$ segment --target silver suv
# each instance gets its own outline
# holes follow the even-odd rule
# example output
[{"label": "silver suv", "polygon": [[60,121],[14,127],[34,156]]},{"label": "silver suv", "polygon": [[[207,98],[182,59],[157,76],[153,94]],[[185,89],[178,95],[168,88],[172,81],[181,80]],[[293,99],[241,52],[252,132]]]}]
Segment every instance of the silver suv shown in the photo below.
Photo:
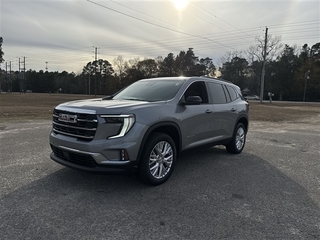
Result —
[{"label": "silver suv", "polygon": [[243,150],[248,129],[248,103],[244,100],[239,87],[229,82],[205,77],[170,77],[140,80],[111,96],[97,99],[74,101],[61,104],[55,107],[53,114],[53,125],[50,137],[50,143],[52,150],[51,159],[65,166],[81,170],[110,173],[117,172],[136,172],[139,178],[148,184],[157,185],[166,181],[172,173],[178,156],[182,151],[201,146],[225,145],[228,152],[239,153]]}]

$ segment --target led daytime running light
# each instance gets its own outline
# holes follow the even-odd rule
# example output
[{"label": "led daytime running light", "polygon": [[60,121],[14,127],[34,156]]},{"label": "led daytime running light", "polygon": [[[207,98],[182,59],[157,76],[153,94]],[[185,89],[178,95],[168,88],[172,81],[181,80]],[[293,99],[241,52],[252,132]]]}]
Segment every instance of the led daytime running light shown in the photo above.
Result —
[{"label": "led daytime running light", "polygon": [[131,129],[135,122],[135,116],[130,114],[131,115],[100,115],[100,117],[105,118],[123,118],[123,122],[122,127],[120,133],[114,136],[109,137],[108,139],[112,139],[122,137]]}]

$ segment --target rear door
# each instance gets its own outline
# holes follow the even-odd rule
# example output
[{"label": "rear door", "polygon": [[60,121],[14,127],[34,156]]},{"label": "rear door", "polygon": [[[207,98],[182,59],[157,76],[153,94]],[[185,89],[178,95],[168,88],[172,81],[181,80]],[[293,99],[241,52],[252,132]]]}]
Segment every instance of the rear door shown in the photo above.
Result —
[{"label": "rear door", "polygon": [[234,109],[232,105],[230,105],[231,99],[229,94],[224,84],[212,82],[208,82],[209,98],[213,106],[213,138],[217,141],[229,138],[232,136],[232,131],[230,131],[231,127],[233,129],[234,120],[233,113]]},{"label": "rear door", "polygon": [[224,88],[227,96],[228,101],[226,114],[227,122],[226,130],[230,136],[231,134],[232,136],[235,126],[240,110],[242,109],[239,101],[239,95],[232,86],[228,85],[224,85]]}]

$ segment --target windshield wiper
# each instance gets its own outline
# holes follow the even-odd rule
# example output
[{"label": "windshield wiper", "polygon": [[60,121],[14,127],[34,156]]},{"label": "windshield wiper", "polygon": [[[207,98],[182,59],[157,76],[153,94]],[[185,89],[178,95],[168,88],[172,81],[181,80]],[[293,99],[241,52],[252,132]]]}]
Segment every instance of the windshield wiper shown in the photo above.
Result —
[{"label": "windshield wiper", "polygon": [[106,96],[101,99],[103,100],[110,100],[115,96],[113,95],[109,95],[111,96]]},{"label": "windshield wiper", "polygon": [[123,98],[123,100],[127,100],[138,101],[146,101],[146,100],[138,98]]}]

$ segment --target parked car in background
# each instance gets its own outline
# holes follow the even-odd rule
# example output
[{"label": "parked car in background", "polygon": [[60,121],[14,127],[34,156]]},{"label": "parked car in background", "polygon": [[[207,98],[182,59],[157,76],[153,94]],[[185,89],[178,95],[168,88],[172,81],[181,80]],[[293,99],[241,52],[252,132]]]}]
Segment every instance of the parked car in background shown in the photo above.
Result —
[{"label": "parked car in background", "polygon": [[166,181],[170,176],[174,168],[179,153],[192,148],[203,146],[225,145],[227,152],[238,154],[243,150],[249,125],[248,114],[248,103],[244,100],[239,87],[229,82],[205,77],[170,77],[166,78],[145,79],[136,82],[114,95],[102,98],[64,103],[57,106],[53,112],[52,130],[50,134],[50,144],[52,149],[51,158],[55,161],[68,167],[91,172],[100,172],[109,173],[125,171],[135,171],[141,180],[152,185],[157,185]]},{"label": "parked car in background", "polygon": [[246,100],[260,100],[260,97],[256,95],[248,95],[244,97]]}]

